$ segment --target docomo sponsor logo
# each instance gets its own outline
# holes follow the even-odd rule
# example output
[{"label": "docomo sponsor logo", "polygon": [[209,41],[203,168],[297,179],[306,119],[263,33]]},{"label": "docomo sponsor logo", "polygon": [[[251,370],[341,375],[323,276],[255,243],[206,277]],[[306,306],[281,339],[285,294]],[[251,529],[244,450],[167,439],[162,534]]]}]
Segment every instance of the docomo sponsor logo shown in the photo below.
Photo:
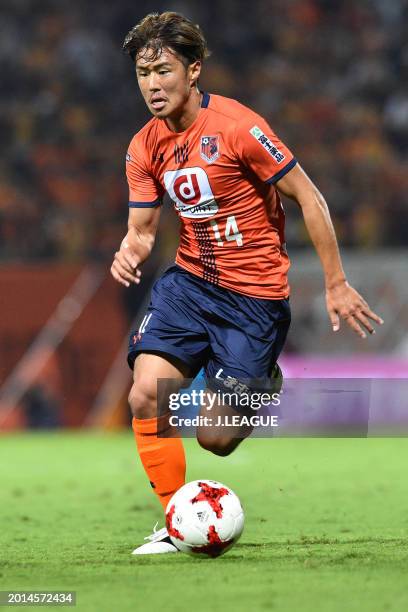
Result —
[{"label": "docomo sponsor logo", "polygon": [[218,210],[218,205],[214,198],[207,174],[201,167],[194,167],[192,168],[185,168],[175,171],[167,171],[164,175],[164,180],[167,192],[173,201],[177,210],[181,216],[189,218],[201,218],[210,217],[216,214]]}]

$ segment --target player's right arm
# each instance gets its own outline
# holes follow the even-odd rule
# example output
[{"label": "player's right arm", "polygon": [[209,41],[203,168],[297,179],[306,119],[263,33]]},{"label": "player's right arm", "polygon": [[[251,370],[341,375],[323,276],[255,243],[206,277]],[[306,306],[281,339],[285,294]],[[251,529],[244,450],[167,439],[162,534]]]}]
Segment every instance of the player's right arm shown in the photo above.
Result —
[{"label": "player's right arm", "polygon": [[157,230],[160,214],[162,198],[164,194],[164,190],[155,178],[150,166],[151,155],[141,131],[132,139],[126,157],[126,173],[129,189],[129,206],[128,231],[120,246],[119,250],[115,253],[113,263],[111,267],[111,273],[115,280],[127,287],[132,283],[139,283],[141,274],[139,267],[149,256],[153,247]]},{"label": "player's right arm", "polygon": [[277,188],[285,195],[296,201],[301,208],[309,234],[321,261],[325,277],[326,289],[326,303],[329,316],[332,323],[333,331],[338,331],[340,327],[340,319],[344,319],[353,330],[362,338],[366,338],[366,330],[371,334],[375,333],[371,320],[381,325],[383,321],[369,306],[362,296],[348,283],[343,269],[336,237],[327,204],[321,193],[299,165],[298,165],[277,182]]},{"label": "player's right arm", "polygon": [[364,329],[371,333],[375,333],[371,321],[382,324],[382,319],[372,311],[362,296],[347,282],[342,265],[336,237],[327,205],[323,197],[296,161],[292,154],[273,132],[263,118],[250,113],[245,122],[240,122],[237,143],[237,148],[240,158],[249,167],[265,182],[276,185],[277,189],[297,202],[302,210],[307,229],[322,263],[326,282],[326,299],[327,307],[334,332],[340,328],[340,318],[344,319],[355,332],[363,338],[367,337]]},{"label": "player's right arm", "polygon": [[115,280],[127,287],[132,283],[139,284],[141,273],[139,267],[149,256],[153,247],[157,230],[160,215],[161,207],[156,207],[152,208],[129,208],[128,231],[120,246],[119,250],[115,253],[113,262],[111,268],[111,274]]}]

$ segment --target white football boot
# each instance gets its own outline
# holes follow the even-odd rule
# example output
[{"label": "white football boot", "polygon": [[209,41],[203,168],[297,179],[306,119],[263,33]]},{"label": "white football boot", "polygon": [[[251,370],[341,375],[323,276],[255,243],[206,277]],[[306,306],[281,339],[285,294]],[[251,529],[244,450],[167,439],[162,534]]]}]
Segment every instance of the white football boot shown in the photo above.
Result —
[{"label": "white football boot", "polygon": [[167,530],[165,527],[157,531],[157,522],[152,534],[144,538],[148,542],[136,548],[132,553],[133,555],[156,554],[175,553],[179,551],[172,543]]}]

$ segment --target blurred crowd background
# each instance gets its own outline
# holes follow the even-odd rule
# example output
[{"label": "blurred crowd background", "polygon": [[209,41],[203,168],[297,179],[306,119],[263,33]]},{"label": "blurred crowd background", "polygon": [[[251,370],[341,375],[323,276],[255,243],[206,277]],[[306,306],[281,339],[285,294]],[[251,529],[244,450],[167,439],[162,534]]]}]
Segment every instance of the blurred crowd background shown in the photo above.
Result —
[{"label": "blurred crowd background", "polygon": [[[203,89],[236,98],[264,115],[281,138],[287,143],[328,199],[341,245],[370,249],[408,244],[408,172],[408,0],[251,0],[250,9],[246,0],[226,0],[205,2],[98,1],[46,0],[2,0],[0,12],[0,136],[3,151],[0,161],[0,254],[3,261],[46,259],[65,261],[94,257],[109,260],[123,234],[127,213],[127,189],[124,173],[124,156],[130,138],[149,117],[141,99],[130,60],[120,52],[125,33],[149,11],[177,10],[201,24],[213,54],[204,69]],[[289,249],[309,245],[297,207],[288,204],[287,240]],[[160,240],[163,251],[174,248],[177,232],[169,231]]]}]

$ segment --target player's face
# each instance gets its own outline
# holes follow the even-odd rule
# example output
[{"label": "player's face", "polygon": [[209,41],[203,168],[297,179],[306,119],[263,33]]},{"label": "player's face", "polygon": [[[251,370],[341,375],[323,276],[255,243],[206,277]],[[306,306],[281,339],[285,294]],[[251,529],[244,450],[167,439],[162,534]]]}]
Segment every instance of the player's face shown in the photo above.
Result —
[{"label": "player's face", "polygon": [[199,61],[195,62],[187,67],[170,49],[164,49],[159,57],[152,61],[143,49],[136,62],[136,70],[139,87],[150,112],[155,116],[162,119],[180,116],[188,103],[192,93],[196,88],[196,83],[202,66]]}]

